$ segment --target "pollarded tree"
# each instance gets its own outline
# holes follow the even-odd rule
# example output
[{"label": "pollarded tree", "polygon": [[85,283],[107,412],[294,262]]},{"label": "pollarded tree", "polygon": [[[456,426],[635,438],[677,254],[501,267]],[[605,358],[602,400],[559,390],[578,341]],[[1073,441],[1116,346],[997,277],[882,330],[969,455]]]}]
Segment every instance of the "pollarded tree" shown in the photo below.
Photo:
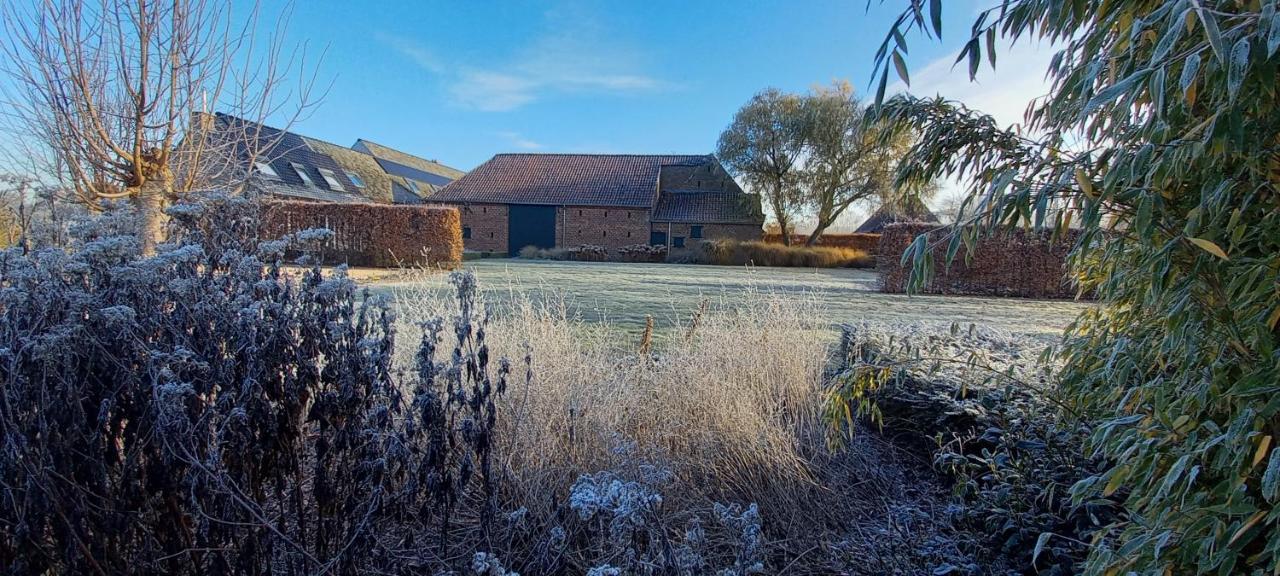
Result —
[{"label": "pollarded tree", "polygon": [[[1072,488],[1078,503],[1102,496],[1121,499],[1127,513],[1095,535],[1086,569],[1089,574],[1280,573],[1280,400],[1280,168],[1280,8],[1275,0],[1006,0],[978,16],[960,56],[973,75],[985,59],[995,67],[996,40],[1047,40],[1060,46],[1049,67],[1051,93],[1028,108],[1025,133],[1012,133],[955,103],[904,97],[885,103],[884,118],[918,125],[922,136],[901,166],[903,179],[959,174],[970,178],[966,227],[952,233],[947,248],[952,256],[990,230],[1029,222],[1064,229],[1074,220],[1083,230],[1070,262],[1087,289],[1097,291],[1103,306],[1084,313],[1066,335],[1062,388],[1077,410],[1096,418],[1089,450],[1110,465]],[[898,20],[878,55],[880,99],[891,67],[906,81],[904,54],[909,32],[942,35],[942,0],[917,0]],[[922,236],[908,251],[915,256],[917,283],[931,268],[930,248]],[[1054,538],[1046,532],[1036,550]]]},{"label": "pollarded tree", "polygon": [[[104,199],[131,199],[139,213],[139,238],[145,252],[150,252],[162,235],[164,208],[189,191],[215,184],[226,185],[244,174],[257,152],[271,145],[256,133],[261,120],[280,111],[275,92],[286,79],[293,60],[281,59],[278,28],[270,40],[256,45],[257,9],[246,23],[234,23],[230,0],[33,0],[8,2],[3,8],[5,71],[9,77],[7,129],[22,136],[24,152],[47,155],[46,177],[67,181],[81,201],[95,207]],[[256,121],[245,134],[232,135],[200,113],[219,110]],[[300,92],[283,95],[296,101],[298,111],[306,108],[310,82],[303,80]]]},{"label": "pollarded tree", "polygon": [[799,96],[783,93],[776,89],[770,88],[756,95],[736,113],[731,124],[720,136],[716,154],[733,175],[742,177],[750,188],[759,193],[781,229],[784,244],[790,244],[790,236],[794,228],[793,219],[803,202],[799,184],[799,168],[805,145],[805,123],[802,100]]}]

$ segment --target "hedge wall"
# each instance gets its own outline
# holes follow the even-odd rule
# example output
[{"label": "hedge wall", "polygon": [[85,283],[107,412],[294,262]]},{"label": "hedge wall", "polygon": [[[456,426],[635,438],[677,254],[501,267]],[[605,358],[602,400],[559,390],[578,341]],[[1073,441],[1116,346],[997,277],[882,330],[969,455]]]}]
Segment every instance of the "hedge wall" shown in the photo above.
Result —
[{"label": "hedge wall", "polygon": [[454,267],[462,260],[461,217],[454,207],[376,204],[346,204],[270,200],[262,202],[261,232],[264,237],[278,237],[307,228],[326,228],[334,232],[334,236],[322,246],[320,254],[325,263],[372,267],[388,267],[417,265]]},{"label": "hedge wall", "polygon": [[[870,254],[875,254],[880,238],[880,234],[860,233],[824,233],[817,241],[816,246],[852,248],[865,251]],[[777,233],[765,233],[764,242],[782,244],[782,235]],[[803,245],[807,239],[808,235],[792,234],[792,245]]]},{"label": "hedge wall", "polygon": [[911,271],[901,265],[901,255],[920,233],[929,233],[935,265],[935,272],[930,283],[921,290],[927,294],[988,295],[1036,298],[1075,298],[1076,290],[1069,279],[1066,267],[1066,257],[1079,236],[1078,231],[1071,231],[1065,237],[1051,243],[1049,231],[1012,230],[986,237],[976,245],[971,259],[966,265],[963,247],[948,268],[946,260],[947,243],[944,230],[938,230],[938,224],[905,223],[889,225],[884,229],[877,251],[877,264],[882,292],[903,293]]}]

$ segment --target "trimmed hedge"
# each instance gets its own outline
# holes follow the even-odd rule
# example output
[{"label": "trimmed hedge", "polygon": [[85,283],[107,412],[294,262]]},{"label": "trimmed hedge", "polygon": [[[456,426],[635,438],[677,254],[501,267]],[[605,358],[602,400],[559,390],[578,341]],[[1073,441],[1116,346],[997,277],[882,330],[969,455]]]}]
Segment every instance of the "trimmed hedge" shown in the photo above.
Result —
[{"label": "trimmed hedge", "polygon": [[[866,233],[823,233],[816,242],[816,246],[824,247],[851,248],[875,254],[880,238],[880,234]],[[782,244],[782,234],[768,233],[763,236],[763,240],[768,243]],[[791,241],[792,246],[802,246],[807,239],[808,235],[792,234]]]},{"label": "trimmed hedge", "polygon": [[739,266],[746,265],[773,267],[846,268],[870,268],[873,263],[871,255],[864,251],[849,248],[823,247],[788,246],[757,241],[743,242],[731,240],[714,240],[699,243],[691,248],[670,254],[669,261],[677,263]]},{"label": "trimmed hedge", "polygon": [[886,226],[877,249],[877,267],[883,292],[904,293],[911,270],[901,264],[902,254],[919,234],[928,234],[935,268],[931,281],[920,291],[935,294],[1006,296],[1037,298],[1075,298],[1077,291],[1070,279],[1066,264],[1068,254],[1079,238],[1080,232],[1073,230],[1052,242],[1050,231],[1011,230],[987,237],[978,243],[967,264],[963,247],[949,266],[946,258],[947,244],[944,238],[946,229],[937,224],[919,223],[903,223]]},{"label": "trimmed hedge", "polygon": [[261,234],[266,237],[279,237],[309,228],[324,228],[333,231],[333,237],[321,246],[319,253],[325,263],[372,267],[394,267],[404,265],[455,267],[461,262],[463,248],[459,213],[454,207],[375,204],[342,204],[273,200],[262,202]]}]

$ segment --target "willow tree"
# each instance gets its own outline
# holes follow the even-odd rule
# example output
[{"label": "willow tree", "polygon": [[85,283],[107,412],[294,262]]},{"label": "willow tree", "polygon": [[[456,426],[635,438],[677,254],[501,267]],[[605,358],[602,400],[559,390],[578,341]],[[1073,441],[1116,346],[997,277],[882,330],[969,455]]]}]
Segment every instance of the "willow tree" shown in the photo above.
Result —
[{"label": "willow tree", "polygon": [[[80,201],[94,207],[109,199],[131,199],[139,214],[139,239],[147,253],[163,235],[164,208],[186,192],[216,183],[224,186],[251,164],[253,154],[268,146],[258,135],[259,121],[282,110],[276,96],[294,61],[282,58],[279,27],[267,42],[257,41],[257,7],[245,21],[235,21],[230,0],[13,0],[2,8],[7,99],[6,128],[26,141],[21,145],[36,154],[47,153],[52,177],[65,180]],[[221,111],[254,121],[229,128],[213,121],[207,113]],[[302,82],[298,92],[284,94],[283,100],[293,100],[298,111],[306,108],[310,82]]]},{"label": "willow tree", "polygon": [[912,143],[912,133],[906,129],[893,129],[868,117],[866,107],[855,95],[848,82],[839,82],[828,88],[817,88],[803,98],[804,118],[804,162],[800,174],[803,201],[813,211],[815,225],[805,243],[811,246],[854,204],[876,201],[892,205],[907,203],[906,196],[912,196],[915,203],[921,202],[919,194],[931,194],[935,187],[915,184],[895,187],[894,172],[898,162]]},{"label": "willow tree", "polygon": [[717,155],[731,173],[744,179],[748,186],[759,194],[781,229],[783,243],[789,245],[794,226],[793,219],[803,203],[799,182],[799,173],[805,145],[805,123],[802,100],[798,95],[786,94],[771,88],[758,93],[736,113],[731,124],[721,135],[718,142]]},{"label": "willow tree", "polygon": [[[1086,290],[1097,291],[1102,307],[1085,312],[1067,332],[1063,347],[1062,392],[1095,421],[1088,449],[1109,465],[1071,489],[1078,503],[1103,496],[1122,500],[1126,512],[1095,535],[1086,571],[1092,574],[1280,574],[1280,323],[1280,12],[1274,0],[1006,0],[976,17],[959,57],[972,75],[986,62],[997,68],[997,41],[1049,41],[1058,49],[1047,70],[1052,90],[1026,110],[1026,133],[1002,131],[991,119],[951,102],[904,97],[885,102],[884,117],[916,124],[923,132],[899,174],[902,179],[960,174],[970,179],[966,225],[942,241],[953,256],[987,233],[1011,225],[1039,224],[1062,231],[1073,224],[1083,229],[1070,262]],[[906,43],[913,33],[942,36],[942,0],[916,0],[895,23],[878,55],[880,95],[891,71],[907,80]],[[931,248],[922,236],[908,250],[916,260],[916,286],[931,269]]]}]

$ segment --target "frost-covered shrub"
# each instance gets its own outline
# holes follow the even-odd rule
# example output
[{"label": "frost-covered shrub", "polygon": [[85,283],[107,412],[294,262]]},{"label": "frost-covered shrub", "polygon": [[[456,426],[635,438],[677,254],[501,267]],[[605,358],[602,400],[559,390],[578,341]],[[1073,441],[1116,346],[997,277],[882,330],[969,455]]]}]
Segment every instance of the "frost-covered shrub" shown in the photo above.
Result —
[{"label": "frost-covered shrub", "polygon": [[[439,568],[452,539],[468,550],[492,525],[496,487],[491,462],[496,397],[505,387],[509,364],[489,359],[484,321],[470,305],[475,283],[468,275],[454,278],[460,306],[449,325],[458,345],[437,351],[445,321],[437,318],[420,345],[416,371],[404,378],[392,375],[394,316],[380,297],[360,293],[341,268],[329,277],[316,268],[291,276],[279,260],[286,246],[315,239],[316,233],[301,233],[279,242],[254,239],[253,204],[243,200],[215,198],[172,209],[176,240],[150,258],[140,258],[127,213],[114,211],[76,228],[71,250],[0,251],[0,431],[0,560],[13,573],[416,573]],[[466,516],[456,512],[463,501],[471,503]]]}]

